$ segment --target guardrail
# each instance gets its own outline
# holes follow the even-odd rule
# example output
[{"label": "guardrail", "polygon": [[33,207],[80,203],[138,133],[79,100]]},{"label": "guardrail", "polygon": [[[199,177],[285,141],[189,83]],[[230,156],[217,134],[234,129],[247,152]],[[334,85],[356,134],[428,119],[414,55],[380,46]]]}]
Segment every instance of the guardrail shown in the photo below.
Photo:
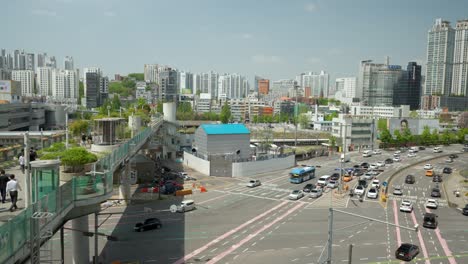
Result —
[{"label": "guardrail", "polygon": [[127,158],[129,154],[137,151],[158,128],[164,119],[158,118],[145,129],[139,133],[134,137],[95,163],[95,171],[102,172],[98,174],[78,176],[51,192],[7,222],[0,226],[0,263],[4,263],[11,258],[30,241],[38,235],[36,234],[31,234],[31,218],[35,212],[45,212],[52,213],[53,217],[39,220],[39,228],[37,233],[41,234],[44,228],[61,217],[63,217],[62,213],[66,212],[75,206],[75,202],[102,197],[107,200],[107,196],[112,194],[113,188],[113,174],[116,168]]}]

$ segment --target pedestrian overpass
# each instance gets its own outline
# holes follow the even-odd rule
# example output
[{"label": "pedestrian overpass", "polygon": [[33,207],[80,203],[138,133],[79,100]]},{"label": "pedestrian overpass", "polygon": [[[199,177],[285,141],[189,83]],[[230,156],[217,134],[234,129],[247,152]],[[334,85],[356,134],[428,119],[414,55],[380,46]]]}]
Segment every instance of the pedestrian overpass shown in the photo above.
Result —
[{"label": "pedestrian overpass", "polygon": [[[125,143],[121,144],[118,148],[100,159],[95,163],[93,173],[75,177],[71,180],[55,188],[46,188],[39,192],[37,186],[42,183],[36,180],[36,189],[32,196],[31,205],[24,209],[21,213],[0,226],[0,263],[21,263],[29,259],[30,263],[36,264],[41,262],[41,245],[49,240],[68,220],[72,220],[72,227],[78,230],[88,231],[87,215],[100,210],[100,204],[110,198],[113,192],[114,173],[128,163],[131,157],[137,153],[151,138],[154,133],[159,129],[163,122],[163,117],[153,118],[149,126]],[[79,255],[73,260],[78,263],[89,263],[89,239],[78,232],[73,232],[82,235],[73,238],[74,254]],[[128,173],[123,173],[121,181],[128,178]],[[88,252],[87,256],[80,256],[83,249]],[[129,193],[129,181],[128,183],[128,195]]]}]

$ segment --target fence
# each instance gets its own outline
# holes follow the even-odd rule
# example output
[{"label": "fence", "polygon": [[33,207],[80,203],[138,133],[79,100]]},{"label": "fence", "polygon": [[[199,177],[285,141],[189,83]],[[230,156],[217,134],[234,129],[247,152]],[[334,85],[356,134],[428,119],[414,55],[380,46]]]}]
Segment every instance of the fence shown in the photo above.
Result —
[{"label": "fence", "polygon": [[66,210],[69,206],[73,206],[75,201],[80,201],[105,195],[113,192],[113,172],[129,154],[139,149],[159,126],[162,122],[162,118],[158,118],[147,128],[125,143],[121,145],[111,153],[102,158],[95,163],[95,171],[100,172],[99,174],[79,176],[62,185],[57,189],[52,191],[38,201],[21,212],[21,213],[0,226],[0,263],[4,263],[24,246],[29,241],[37,235],[30,232],[32,215],[36,212],[45,212],[54,213],[53,217],[39,221],[39,234],[49,224],[57,218],[61,212]]}]

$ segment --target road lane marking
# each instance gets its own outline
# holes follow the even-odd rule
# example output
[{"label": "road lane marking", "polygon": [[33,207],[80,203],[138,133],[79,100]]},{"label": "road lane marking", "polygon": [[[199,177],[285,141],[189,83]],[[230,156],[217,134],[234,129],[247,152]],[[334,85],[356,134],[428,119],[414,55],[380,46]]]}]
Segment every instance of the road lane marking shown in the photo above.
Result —
[{"label": "road lane marking", "polygon": [[[430,261],[427,259],[429,258],[426,247],[424,241],[423,237],[422,236],[421,230],[418,230],[417,233],[420,245],[421,248],[425,259],[426,259],[425,262],[426,264],[430,264]],[[414,209],[411,213],[411,217],[413,221],[414,225],[418,225],[417,220],[415,216]]]},{"label": "road lane marking", "polygon": [[175,262],[173,263],[176,264],[181,264],[185,262],[191,258],[199,254],[204,251],[208,248],[216,243],[220,240],[224,239],[232,235],[240,230],[245,227],[257,221],[257,220],[262,218],[281,207],[288,203],[288,202],[285,201],[281,203],[268,210],[244,223],[220,236],[214,240],[208,243],[194,251],[186,255]]},{"label": "road lane marking", "polygon": [[[435,232],[437,237],[440,243],[445,254],[445,255],[449,257],[448,259],[450,264],[455,264],[457,263],[455,259],[455,258],[449,256],[452,256],[452,253],[448,246],[447,241],[441,236],[440,229],[436,227]],[[432,212],[427,208],[425,208],[426,212]],[[432,237],[431,238],[432,240]],[[436,249],[437,251],[437,248]]]},{"label": "road lane marking", "polygon": [[228,193],[217,197],[215,197],[204,201],[198,202],[196,203],[198,204],[202,204],[215,200],[222,198],[230,194]]},{"label": "road lane marking", "polygon": [[394,218],[395,223],[396,227],[396,232],[397,242],[398,248],[401,244],[401,237],[399,225],[398,213],[396,201],[394,200],[393,200]]},{"label": "road lane marking", "polygon": [[217,250],[217,248],[214,248],[214,249],[209,252],[211,253]]},{"label": "road lane marking", "polygon": [[228,241],[227,241],[222,244],[223,246],[227,244],[228,243],[230,242]]}]

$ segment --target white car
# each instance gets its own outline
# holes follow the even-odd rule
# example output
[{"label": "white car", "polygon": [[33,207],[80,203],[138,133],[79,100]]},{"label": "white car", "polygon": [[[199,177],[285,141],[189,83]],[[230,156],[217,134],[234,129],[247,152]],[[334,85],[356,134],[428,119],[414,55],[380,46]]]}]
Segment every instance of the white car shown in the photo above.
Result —
[{"label": "white car", "polygon": [[400,186],[395,186],[393,191],[393,195],[403,195],[403,194],[402,190]]},{"label": "white car", "polygon": [[370,188],[367,193],[367,197],[371,199],[377,199],[378,195],[378,190],[375,188]]},{"label": "white car", "polygon": [[401,158],[399,156],[395,156],[393,159],[394,162],[401,162]]},{"label": "white car", "polygon": [[425,164],[423,168],[425,170],[432,170],[433,168],[434,167],[430,164]]},{"label": "white car", "polygon": [[366,180],[370,180],[374,178],[374,175],[368,172],[364,174],[364,179]]},{"label": "white car", "polygon": [[354,194],[359,195],[363,195],[365,190],[366,189],[362,186],[361,185],[357,186],[354,190]]},{"label": "white car", "polygon": [[411,201],[407,200],[403,200],[400,205],[400,211],[403,212],[407,212],[411,213],[413,210],[413,205]]},{"label": "white car", "polygon": [[379,161],[375,163],[377,164],[376,165],[380,167],[385,167],[385,162],[383,161]]},{"label": "white car", "polygon": [[374,179],[371,184],[371,187],[379,189],[377,188],[380,188],[380,181],[378,179]]},{"label": "white car", "polygon": [[327,183],[327,187],[333,189],[337,187],[338,187],[338,182],[334,180],[330,180],[328,184]]},{"label": "white car", "polygon": [[322,194],[322,189],[320,188],[314,188],[316,189],[312,189],[310,192],[309,197],[313,198],[317,198],[321,196]]},{"label": "white car", "polygon": [[374,154],[372,155],[377,155],[381,154],[381,151],[378,149],[374,150],[372,153]]},{"label": "white car", "polygon": [[379,169],[379,166],[377,164],[373,163],[374,164],[370,164],[369,168],[370,170],[374,170]]},{"label": "white car", "polygon": [[371,170],[366,173],[368,173],[374,176],[376,176],[380,174],[380,172],[379,171]]},{"label": "white car", "polygon": [[409,152],[407,156],[410,157],[416,157],[416,154],[414,152],[410,152],[410,154]]},{"label": "white car", "polygon": [[293,190],[289,196],[287,197],[291,200],[297,200],[303,197],[304,197],[304,192],[301,190]]},{"label": "white car", "polygon": [[438,147],[435,147],[433,150],[434,153],[441,153],[442,152],[442,148]]},{"label": "white car", "polygon": [[184,212],[188,211],[196,209],[195,208],[195,202],[192,200],[185,200],[181,202],[181,203],[177,208],[177,212]]},{"label": "white car", "polygon": [[402,153],[400,152],[402,151],[398,150],[394,152],[394,155],[399,155]]},{"label": "white car", "polygon": [[425,204],[426,209],[427,208],[436,209],[438,208],[438,204],[437,200],[433,199],[428,199]]},{"label": "white car", "polygon": [[261,184],[260,180],[250,180],[247,184],[246,186],[252,188],[258,186],[262,185]]}]

